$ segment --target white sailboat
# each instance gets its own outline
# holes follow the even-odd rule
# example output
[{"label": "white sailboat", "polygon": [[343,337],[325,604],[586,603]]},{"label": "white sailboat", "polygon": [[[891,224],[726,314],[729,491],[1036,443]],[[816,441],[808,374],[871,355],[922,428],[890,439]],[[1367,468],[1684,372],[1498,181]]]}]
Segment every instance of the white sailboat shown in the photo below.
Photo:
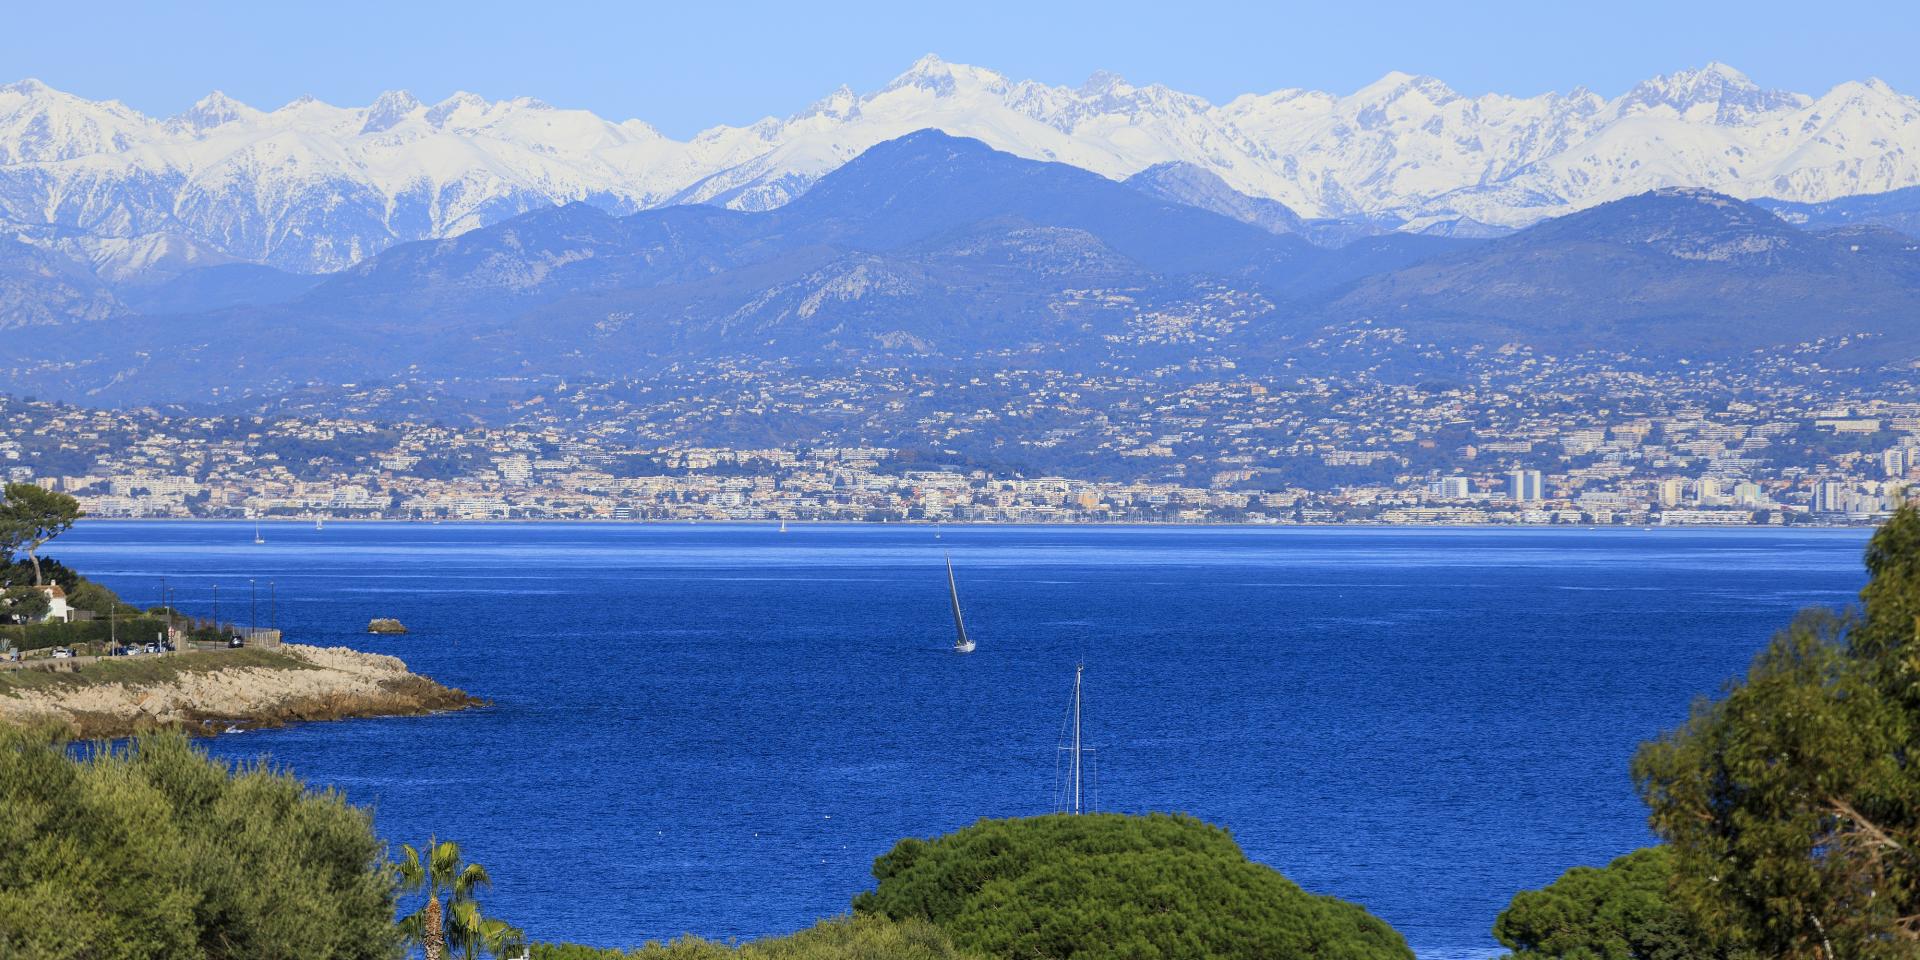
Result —
[{"label": "white sailboat", "polygon": [[1081,733],[1082,705],[1082,684],[1083,664],[1076,664],[1072,706],[1072,723],[1070,768],[1071,812],[1076,815],[1083,812],[1083,749]]},{"label": "white sailboat", "polygon": [[265,541],[261,533],[260,525],[256,524],[255,536],[253,542],[256,544],[264,544]]},{"label": "white sailboat", "polygon": [[783,534],[788,532],[787,522],[785,518],[782,518],[779,525],[778,532]]},{"label": "white sailboat", "polygon": [[324,527],[324,518],[320,517],[316,517],[314,527],[315,531],[321,531]]},{"label": "white sailboat", "polygon": [[946,558],[947,575],[949,583],[951,603],[957,634],[956,642],[953,649],[955,653],[966,654],[973,652],[977,645],[968,637],[964,624],[950,554]]}]

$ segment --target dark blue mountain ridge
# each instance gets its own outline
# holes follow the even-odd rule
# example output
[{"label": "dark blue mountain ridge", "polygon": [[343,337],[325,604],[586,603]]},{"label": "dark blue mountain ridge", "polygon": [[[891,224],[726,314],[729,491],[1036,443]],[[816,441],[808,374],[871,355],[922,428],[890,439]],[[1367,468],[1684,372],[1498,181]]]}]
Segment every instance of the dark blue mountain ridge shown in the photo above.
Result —
[{"label": "dark blue mountain ridge", "polygon": [[1868,332],[1878,360],[1920,354],[1908,327],[1920,300],[1920,254],[1898,234],[1868,226],[1813,234],[1755,206],[1705,191],[1658,191],[1591,208],[1493,241],[1389,233],[1327,249],[1075,168],[997,153],[979,142],[925,130],[871,149],[786,206],[761,214],[690,205],[615,216],[581,203],[537,211],[450,239],[398,245],[280,304],[23,329],[0,340],[9,388],[117,401],[190,398],[222,383],[264,392],[304,385],[420,377],[524,383],[530,378],[628,376],[682,362],[724,358],[795,360],[815,365],[1005,363],[1138,367],[1210,357],[1278,359],[1323,328],[1366,319],[1461,343],[1527,342],[1553,352],[1604,349],[1651,355],[1751,352],[1839,333]]},{"label": "dark blue mountain ridge", "polygon": [[1819,234],[1801,230],[1757,206],[1703,190],[1660,190],[1608,203],[1419,263],[1366,278],[1328,300],[1319,317],[1349,321],[1362,318],[1480,342],[1510,339],[1562,350],[1610,349],[1667,354],[1743,352],[1850,333],[1870,333],[1889,356],[1920,348],[1909,319],[1920,309],[1920,245],[1883,230]]},{"label": "dark blue mountain ridge", "polygon": [[776,231],[862,249],[886,251],[984,220],[1013,217],[1031,224],[1083,230],[1152,272],[1167,274],[1258,272],[1312,255],[1313,246],[1296,237],[1280,236],[1220,214],[1145,194],[1088,171],[1065,164],[1025,160],[992,149],[980,141],[925,129],[873,147],[817,183],[811,190],[771,214]]},{"label": "dark blue mountain ridge", "polygon": [[1876,225],[1890,228],[1920,238],[1920,185],[1874,194],[1856,195],[1819,203],[1804,203],[1772,199],[1756,199],[1754,203],[1791,223],[1812,231],[1855,225]]},{"label": "dark blue mountain ridge", "polygon": [[269,266],[249,263],[227,263],[190,269],[153,284],[123,285],[115,292],[128,310],[142,314],[199,313],[236,307],[269,305],[294,299],[324,281],[326,276],[289,273]]}]

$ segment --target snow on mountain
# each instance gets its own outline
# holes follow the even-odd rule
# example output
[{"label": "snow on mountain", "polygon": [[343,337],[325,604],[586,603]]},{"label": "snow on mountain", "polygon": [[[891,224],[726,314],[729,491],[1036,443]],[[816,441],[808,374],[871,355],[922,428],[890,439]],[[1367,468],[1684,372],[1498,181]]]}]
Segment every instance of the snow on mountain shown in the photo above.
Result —
[{"label": "snow on mountain", "polygon": [[1875,81],[1842,84],[1818,98],[1765,89],[1723,64],[1656,77],[1611,100],[1585,90],[1528,97],[1460,95],[1436,79],[1394,72],[1349,95],[1297,90],[1245,95],[1219,105],[1158,85],[1137,86],[1105,73],[1076,88],[1022,81],[928,55],[880,90],[862,95],[843,86],[796,116],[708,130],[679,142],[636,120],[617,122],[527,99],[492,101],[462,92],[432,105],[395,90],[360,108],[337,107],[308,98],[265,112],[215,92],[178,117],[154,120],[113,101],[89,101],[29,80],[0,87],[0,224],[10,233],[84,259],[115,281],[232,260],[307,272],[337,269],[400,241],[457,234],[535,208],[579,200],[617,213],[679,202],[718,203],[741,209],[776,208],[874,144],[932,127],[1022,156],[1064,162],[1119,180],[1164,163],[1204,170],[1235,191],[1279,203],[1302,217],[1511,228],[1656,188],[1683,186],[1808,203],[1920,184],[1920,102]]}]

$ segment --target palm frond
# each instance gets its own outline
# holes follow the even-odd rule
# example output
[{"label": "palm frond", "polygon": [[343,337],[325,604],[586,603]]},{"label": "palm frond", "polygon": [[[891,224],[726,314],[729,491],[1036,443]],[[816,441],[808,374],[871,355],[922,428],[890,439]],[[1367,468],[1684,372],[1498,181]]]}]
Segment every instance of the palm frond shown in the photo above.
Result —
[{"label": "palm frond", "polygon": [[470,897],[475,892],[490,886],[490,877],[483,865],[475,863],[467,863],[453,883],[453,890],[456,897]]}]

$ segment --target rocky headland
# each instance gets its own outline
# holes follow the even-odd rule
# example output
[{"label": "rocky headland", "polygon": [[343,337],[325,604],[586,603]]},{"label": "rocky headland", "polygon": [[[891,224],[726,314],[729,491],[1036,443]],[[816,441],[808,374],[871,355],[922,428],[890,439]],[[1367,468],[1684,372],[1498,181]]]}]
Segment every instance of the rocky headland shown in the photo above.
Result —
[{"label": "rocky headland", "polygon": [[273,649],[241,649],[97,660],[0,671],[0,723],[62,725],[78,737],[119,737],[157,729],[182,729],[198,734],[277,726],[291,722],[379,716],[421,715],[482,705],[484,701],[411,672],[399,658],[350,650],[286,644]]}]

